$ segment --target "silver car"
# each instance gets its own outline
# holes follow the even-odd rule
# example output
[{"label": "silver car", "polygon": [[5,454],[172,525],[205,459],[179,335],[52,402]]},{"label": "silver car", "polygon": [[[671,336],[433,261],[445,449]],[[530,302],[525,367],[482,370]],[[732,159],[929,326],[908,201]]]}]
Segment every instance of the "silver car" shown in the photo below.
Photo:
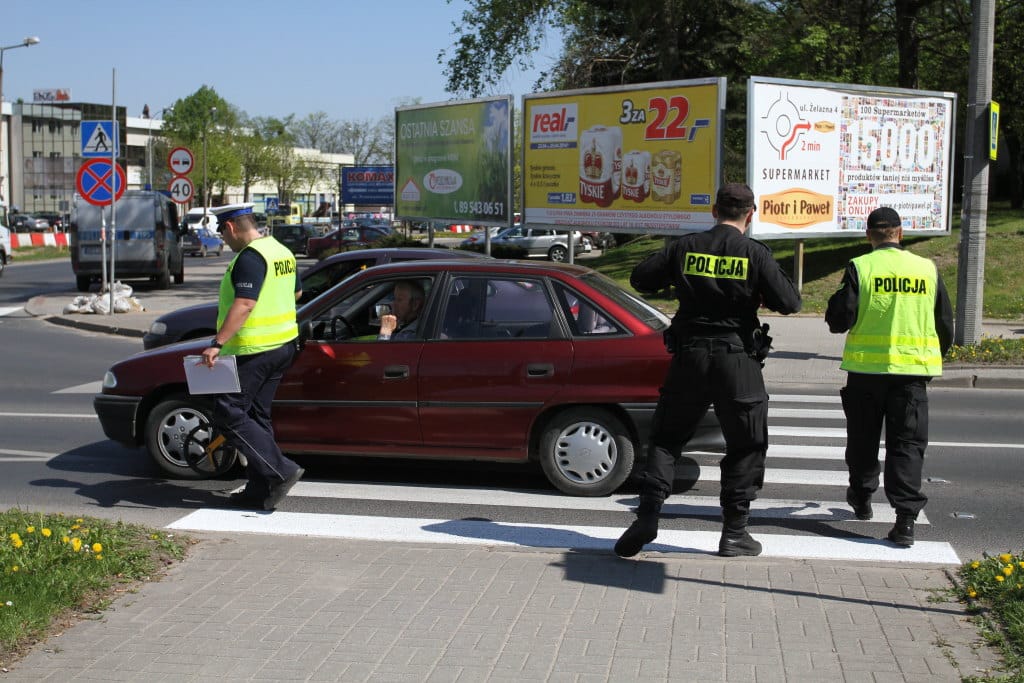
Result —
[{"label": "silver car", "polygon": [[[544,228],[528,228],[520,225],[505,229],[492,239],[492,247],[499,246],[509,246],[516,247],[526,250],[528,257],[546,257],[552,261],[563,262],[568,258],[568,232]],[[583,242],[579,230],[573,233],[574,254],[578,255],[589,250]]]}]

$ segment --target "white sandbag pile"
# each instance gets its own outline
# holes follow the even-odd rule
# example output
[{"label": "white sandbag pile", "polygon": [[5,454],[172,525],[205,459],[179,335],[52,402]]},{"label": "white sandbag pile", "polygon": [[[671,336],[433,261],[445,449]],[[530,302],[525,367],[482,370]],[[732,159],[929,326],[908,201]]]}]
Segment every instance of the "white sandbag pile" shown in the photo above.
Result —
[{"label": "white sandbag pile", "polygon": [[[110,311],[110,291],[96,294],[76,296],[72,302],[65,306],[63,313],[106,314]],[[113,284],[113,313],[141,312],[145,310],[144,306],[132,295],[133,289],[129,286],[118,281]]]}]

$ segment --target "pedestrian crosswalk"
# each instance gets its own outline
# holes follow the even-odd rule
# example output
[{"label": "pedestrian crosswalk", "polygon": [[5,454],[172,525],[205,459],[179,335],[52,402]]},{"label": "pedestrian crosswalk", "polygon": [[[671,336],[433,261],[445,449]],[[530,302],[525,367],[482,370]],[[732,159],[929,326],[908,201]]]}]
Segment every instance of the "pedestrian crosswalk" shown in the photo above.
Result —
[{"label": "pedestrian crosswalk", "polygon": [[[296,485],[280,509],[272,513],[202,508],[172,523],[171,529],[318,536],[395,542],[506,545],[525,547],[610,550],[616,539],[631,520],[637,497],[635,490],[601,498],[576,498],[549,491],[530,491],[486,487],[369,483],[305,480]],[[762,557],[960,564],[952,545],[940,540],[918,540],[911,549],[898,548],[883,539],[896,517],[881,491],[874,497],[872,522],[857,521],[845,500],[847,476],[844,460],[845,420],[841,409],[827,408],[840,400],[836,395],[773,394],[769,416],[770,445],[763,496],[753,503],[751,531],[763,546]],[[718,452],[688,452],[677,468],[677,478],[692,485],[685,492],[672,495],[663,509],[664,521],[656,541],[645,549],[652,552],[715,553],[719,539]],[[334,501],[374,502],[378,509],[396,508],[394,512],[377,515],[294,511],[304,507],[296,503],[304,500],[319,511]],[[563,511],[561,517],[580,524],[522,520],[533,511]],[[431,516],[422,518],[399,516],[404,510],[429,509]],[[931,526],[925,512],[917,520],[923,533]],[[450,519],[437,518],[439,507],[452,510]],[[465,514],[467,510],[481,510],[480,516]],[[803,497],[812,492],[816,499]]]}]

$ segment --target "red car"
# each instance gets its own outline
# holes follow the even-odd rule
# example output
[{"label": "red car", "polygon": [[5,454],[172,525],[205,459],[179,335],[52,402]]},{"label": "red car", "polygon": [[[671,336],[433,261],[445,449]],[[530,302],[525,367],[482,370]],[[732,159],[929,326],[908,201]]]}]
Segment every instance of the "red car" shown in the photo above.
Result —
[{"label": "red car", "polygon": [[[356,274],[299,310],[302,349],[277,390],[272,411],[277,441],[286,453],[539,463],[554,486],[570,495],[608,495],[627,480],[642,449],[669,358],[661,338],[670,321],[659,311],[599,273],[580,266],[493,260],[464,259],[419,261],[379,266]],[[209,399],[188,394],[183,369],[182,356],[200,353],[206,340],[153,349],[119,362],[107,372],[93,405],[107,437],[130,446],[144,445],[164,473],[189,478],[202,476],[189,468],[181,450],[187,434],[208,423]],[[377,305],[390,302],[394,285],[401,280],[415,280],[426,290],[426,302],[413,339],[378,341]],[[711,418],[689,448],[714,448],[722,443],[717,423]]]},{"label": "red car", "polygon": [[308,257],[321,259],[328,250],[346,251],[350,249],[359,248],[370,246],[389,236],[391,232],[390,228],[381,226],[354,225],[340,228],[319,237],[311,237],[307,240],[305,253]]}]

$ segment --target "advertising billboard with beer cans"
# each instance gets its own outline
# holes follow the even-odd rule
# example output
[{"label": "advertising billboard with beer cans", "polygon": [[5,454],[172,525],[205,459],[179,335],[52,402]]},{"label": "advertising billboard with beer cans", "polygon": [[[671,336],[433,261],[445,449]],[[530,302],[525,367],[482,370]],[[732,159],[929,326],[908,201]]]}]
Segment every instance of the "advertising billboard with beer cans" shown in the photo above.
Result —
[{"label": "advertising billboard with beer cans", "polygon": [[666,234],[708,229],[714,224],[710,211],[720,174],[725,78],[702,79],[528,95],[523,97],[523,222],[533,225],[594,227],[623,232]]},{"label": "advertising billboard with beer cans", "polygon": [[951,191],[956,95],[949,93],[751,77],[748,89],[748,180],[757,202],[751,234],[759,239],[834,236],[862,236],[869,213],[880,206],[892,207],[901,215],[905,234],[949,234],[952,199]]},{"label": "advertising billboard with beer cans", "polygon": [[396,215],[401,219],[449,221],[462,224],[492,225],[509,225],[512,219],[511,144],[511,96],[497,97],[399,108],[395,110],[395,133],[394,202]]}]

